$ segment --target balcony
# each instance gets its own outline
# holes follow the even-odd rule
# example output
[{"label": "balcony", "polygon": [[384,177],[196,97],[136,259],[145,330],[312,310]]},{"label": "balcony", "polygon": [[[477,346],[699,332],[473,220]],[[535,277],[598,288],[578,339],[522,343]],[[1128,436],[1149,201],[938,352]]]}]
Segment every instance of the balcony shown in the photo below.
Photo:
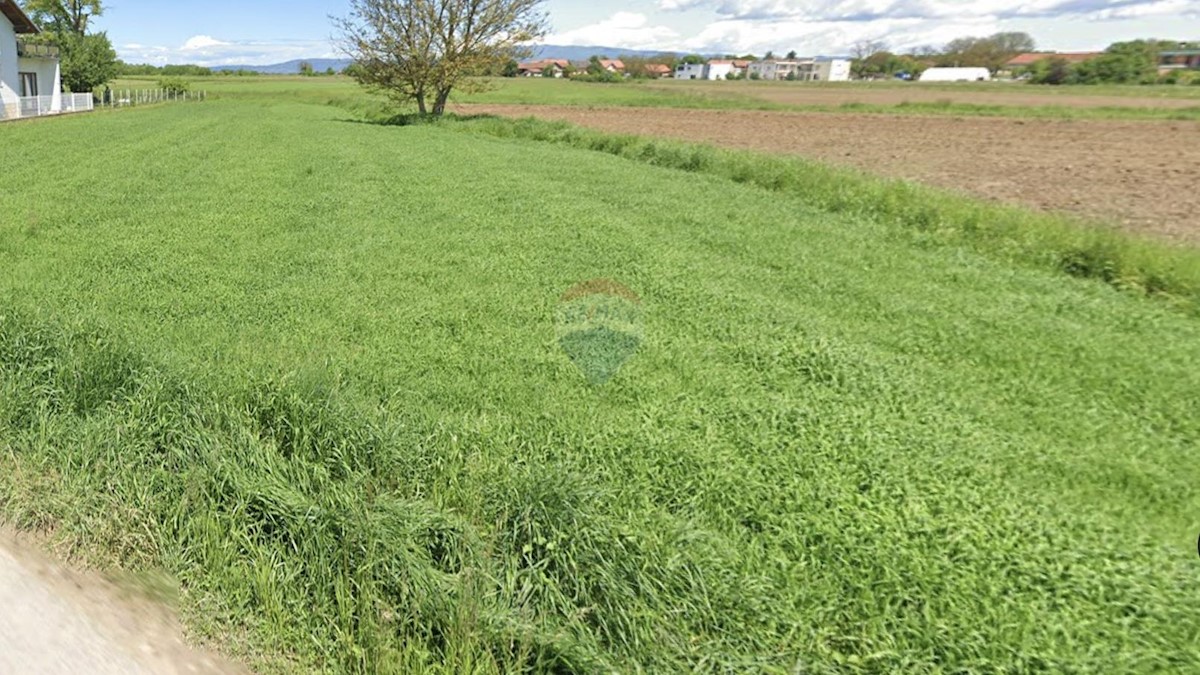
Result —
[{"label": "balcony", "polygon": [[60,55],[60,48],[56,45],[43,42],[37,42],[25,39],[17,38],[17,51],[18,57],[27,58],[44,58],[57,59]]}]

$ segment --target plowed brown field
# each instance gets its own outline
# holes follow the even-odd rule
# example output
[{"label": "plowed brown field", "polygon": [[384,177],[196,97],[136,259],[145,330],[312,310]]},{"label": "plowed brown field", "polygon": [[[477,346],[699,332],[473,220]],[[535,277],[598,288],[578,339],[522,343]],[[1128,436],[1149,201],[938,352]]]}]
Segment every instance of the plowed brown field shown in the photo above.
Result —
[{"label": "plowed brown field", "polygon": [[1015,119],[1011,118],[812,113],[649,108],[591,108],[556,106],[460,105],[457,111],[561,120],[605,131],[665,137],[768,152],[793,154],[998,200],[1110,222],[1129,229],[1180,242],[1200,244],[1200,122]]}]

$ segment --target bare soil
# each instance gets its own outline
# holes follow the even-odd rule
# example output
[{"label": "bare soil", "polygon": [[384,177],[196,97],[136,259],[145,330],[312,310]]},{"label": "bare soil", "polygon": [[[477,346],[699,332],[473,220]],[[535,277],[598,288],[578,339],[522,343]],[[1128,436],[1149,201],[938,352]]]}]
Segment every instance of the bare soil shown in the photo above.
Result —
[{"label": "bare soil", "polygon": [[211,651],[190,646],[173,609],[139,586],[117,583],[98,574],[72,569],[44,553],[33,538],[0,525],[0,596],[6,600],[0,611],[0,672],[32,672],[69,675],[78,673],[245,674],[251,671]]},{"label": "bare soil", "polygon": [[796,155],[897,178],[908,179],[980,197],[1075,215],[1181,243],[1200,244],[1200,122],[1014,119],[1010,118],[888,115],[644,108],[587,108],[563,106],[457,105],[458,112],[562,120],[604,131],[674,138],[735,148]]},{"label": "bare soil", "polygon": [[903,103],[944,103],[1029,107],[1052,106],[1082,108],[1122,107],[1147,108],[1177,108],[1200,107],[1200,99],[1159,95],[1113,95],[1068,93],[1021,84],[1007,85],[992,85],[997,91],[980,91],[975,86],[959,87],[913,83],[901,85],[886,85],[872,89],[870,85],[840,86],[816,86],[793,83],[705,83],[677,83],[657,85],[665,91],[693,90],[708,93],[724,91],[743,95],[774,103],[802,106],[838,106],[851,103],[879,105],[895,105]]}]

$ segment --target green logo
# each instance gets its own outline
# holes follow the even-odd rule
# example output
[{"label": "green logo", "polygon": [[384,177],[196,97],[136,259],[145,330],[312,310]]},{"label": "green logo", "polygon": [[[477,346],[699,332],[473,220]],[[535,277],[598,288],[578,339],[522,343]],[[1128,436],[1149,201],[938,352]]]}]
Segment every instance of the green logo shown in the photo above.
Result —
[{"label": "green logo", "polygon": [[634,354],[643,340],[642,309],[639,297],[622,284],[608,279],[597,279],[578,284],[564,293],[556,313],[556,336],[559,344],[569,358],[581,371],[590,384],[597,386],[607,383]]}]

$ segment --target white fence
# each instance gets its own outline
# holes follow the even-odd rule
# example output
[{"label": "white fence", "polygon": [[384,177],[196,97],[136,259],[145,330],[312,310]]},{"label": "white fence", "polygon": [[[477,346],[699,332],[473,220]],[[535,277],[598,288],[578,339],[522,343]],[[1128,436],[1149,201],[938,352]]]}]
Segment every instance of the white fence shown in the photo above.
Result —
[{"label": "white fence", "polygon": [[121,89],[119,90],[106,90],[97,104],[103,107],[124,107],[171,102],[202,101],[207,100],[206,91],[187,91],[179,92],[162,89],[134,90]]},{"label": "white fence", "polygon": [[89,111],[94,109],[94,99],[91,93],[76,94],[64,93],[64,94],[29,97],[22,97],[18,99],[17,116],[23,118],[65,113]]}]

